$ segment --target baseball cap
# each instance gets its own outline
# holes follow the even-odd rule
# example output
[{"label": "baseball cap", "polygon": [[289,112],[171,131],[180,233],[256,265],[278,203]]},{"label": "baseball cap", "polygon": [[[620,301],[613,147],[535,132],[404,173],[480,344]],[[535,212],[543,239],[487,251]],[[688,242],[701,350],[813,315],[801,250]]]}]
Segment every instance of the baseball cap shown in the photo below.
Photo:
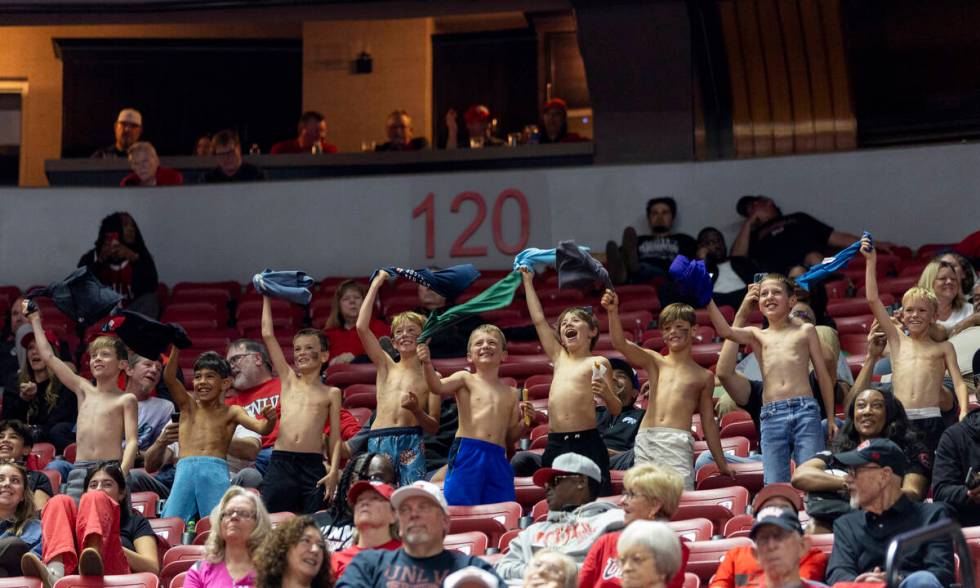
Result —
[{"label": "baseball cap", "polygon": [[744,217],[748,215],[749,208],[758,200],[764,197],[756,195],[743,195],[737,202],[736,209],[738,214]]},{"label": "baseball cap", "polygon": [[750,537],[754,539],[759,529],[765,525],[774,525],[786,530],[795,532],[801,535],[805,534],[796,512],[789,508],[777,507],[765,507],[756,515],[756,519],[751,529],[750,533]]},{"label": "baseball cap", "polygon": [[887,438],[875,438],[862,443],[854,450],[834,455],[837,460],[845,465],[854,467],[873,463],[885,467],[890,467],[893,473],[899,476],[904,476],[908,466],[906,456],[899,446]]},{"label": "baseball cap", "polygon": [[553,108],[557,108],[567,112],[567,103],[560,98],[552,98],[544,103],[542,107],[542,112],[545,112]]},{"label": "baseball cap", "polygon": [[459,586],[484,586],[487,588],[496,588],[500,583],[500,579],[494,574],[488,571],[475,566],[467,566],[448,575],[442,584],[443,588],[455,588]]},{"label": "baseball cap", "polygon": [[630,377],[634,389],[639,390],[640,386],[638,377],[636,372],[628,362],[620,358],[609,358],[612,369],[622,371]]},{"label": "baseball cap", "polygon": [[404,500],[414,497],[422,497],[433,501],[440,506],[445,515],[449,515],[449,508],[447,503],[440,488],[431,482],[421,481],[417,481],[411,485],[398,488],[391,496],[390,501],[394,508],[398,509]]},{"label": "baseball cap", "polygon": [[116,122],[129,123],[138,126],[142,126],[142,118],[141,114],[138,110],[130,108],[125,108],[119,112]]},{"label": "baseball cap", "polygon": [[582,475],[601,483],[601,472],[598,465],[590,459],[582,455],[575,453],[566,453],[555,458],[550,468],[542,468],[536,471],[533,476],[533,482],[539,486],[544,486],[556,476],[569,474],[576,475]]},{"label": "baseball cap", "polygon": [[347,494],[348,502],[353,506],[360,494],[367,490],[373,490],[383,497],[387,501],[391,502],[392,496],[396,489],[385,483],[376,481],[362,480],[351,486]]},{"label": "baseball cap", "polygon": [[[44,336],[52,346],[56,349],[59,343],[57,336],[51,329],[44,329]],[[36,337],[34,331],[31,330],[21,338],[20,345],[25,349],[27,349],[30,343],[34,342]]]},{"label": "baseball cap", "polygon": [[798,491],[792,485],[785,483],[772,483],[762,488],[756,495],[752,502],[752,506],[753,512],[759,512],[764,504],[770,499],[774,497],[782,497],[789,501],[793,506],[797,512],[803,511],[804,507],[802,499]]},{"label": "baseball cap", "polygon": [[484,105],[472,105],[464,112],[464,119],[466,123],[489,120],[490,116],[490,110]]}]

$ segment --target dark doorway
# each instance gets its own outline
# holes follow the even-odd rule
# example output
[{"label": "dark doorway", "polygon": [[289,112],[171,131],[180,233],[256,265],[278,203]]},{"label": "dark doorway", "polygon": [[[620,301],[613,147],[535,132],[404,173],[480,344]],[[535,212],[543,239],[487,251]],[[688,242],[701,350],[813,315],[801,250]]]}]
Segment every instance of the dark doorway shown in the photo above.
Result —
[{"label": "dark doorway", "polygon": [[507,133],[520,131],[526,124],[538,124],[537,85],[537,37],[530,28],[486,33],[433,35],[433,99],[436,145],[440,148],[445,146],[447,135],[445,117],[449,108],[457,109],[460,140],[465,145],[468,141],[462,116],[468,107],[475,104],[484,104],[490,109],[492,117],[499,120],[499,136],[504,139]]},{"label": "dark doorway", "polygon": [[20,93],[0,93],[0,186],[16,186],[19,182],[19,175],[22,116],[22,97]]},{"label": "dark doorway", "polygon": [[143,139],[152,142],[161,155],[191,155],[197,137],[231,127],[238,131],[245,150],[254,142],[266,153],[273,143],[294,136],[302,105],[302,45],[300,40],[100,39],[54,39],[56,50],[63,62],[63,157],[87,157],[95,150],[113,143],[113,124],[120,109],[130,107],[140,110],[143,117]]}]

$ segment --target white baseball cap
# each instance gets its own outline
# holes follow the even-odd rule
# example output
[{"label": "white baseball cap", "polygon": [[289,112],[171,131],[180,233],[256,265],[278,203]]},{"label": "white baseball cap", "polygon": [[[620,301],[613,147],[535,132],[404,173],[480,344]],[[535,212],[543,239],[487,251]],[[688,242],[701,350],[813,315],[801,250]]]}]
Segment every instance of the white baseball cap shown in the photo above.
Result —
[{"label": "white baseball cap", "polygon": [[500,582],[499,578],[492,573],[476,566],[468,566],[453,573],[446,577],[443,584],[443,588],[455,588],[458,586],[472,586],[481,585],[487,588],[496,588]]},{"label": "white baseball cap", "polygon": [[565,453],[555,458],[550,468],[541,468],[534,473],[533,480],[536,485],[543,486],[552,480],[555,476],[569,474],[582,475],[601,483],[602,477],[600,468],[594,461],[580,454],[574,453]]},{"label": "white baseball cap", "polygon": [[423,497],[433,501],[439,505],[445,514],[449,515],[449,508],[442,491],[438,486],[426,481],[417,481],[411,485],[398,488],[392,495],[390,501],[393,507],[397,510],[404,500],[414,497]]},{"label": "white baseball cap", "polygon": [[142,118],[141,114],[138,110],[130,108],[121,109],[116,122],[125,123],[129,123],[138,126],[142,126]]}]

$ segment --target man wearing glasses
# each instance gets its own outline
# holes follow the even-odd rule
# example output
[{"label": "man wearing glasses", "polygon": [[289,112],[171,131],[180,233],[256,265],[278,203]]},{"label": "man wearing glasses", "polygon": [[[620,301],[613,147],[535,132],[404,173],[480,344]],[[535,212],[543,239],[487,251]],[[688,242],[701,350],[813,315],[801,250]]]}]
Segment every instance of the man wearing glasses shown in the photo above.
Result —
[{"label": "man wearing glasses", "polygon": [[605,533],[624,528],[624,512],[609,502],[597,502],[601,480],[601,473],[598,464],[586,457],[576,453],[565,453],[555,458],[550,468],[543,468],[534,473],[534,483],[545,488],[548,507],[547,520],[532,524],[511,541],[508,553],[496,564],[496,572],[506,580],[516,580],[522,578],[526,567],[536,552],[542,549],[549,549],[571,557],[580,566],[593,544]]},{"label": "man wearing glasses", "polygon": [[[837,519],[834,524],[834,548],[829,561],[827,583],[848,582],[884,582],[886,549],[892,538],[901,533],[922,528],[937,521],[950,518],[947,506],[942,503],[913,503],[902,492],[902,479],[908,466],[904,452],[893,442],[882,437],[863,442],[854,450],[836,455],[836,459],[849,468],[847,479],[852,505],[856,510]],[[949,586],[954,580],[954,561],[951,543],[945,538],[925,542],[905,552],[900,565],[900,588],[912,588]]]},{"label": "man wearing glasses", "polygon": [[202,178],[203,183],[241,182],[246,181],[261,181],[267,178],[266,173],[252,164],[243,162],[239,137],[235,130],[227,129],[215,134],[210,146],[211,154],[218,158],[218,167],[206,172]]},{"label": "man wearing glasses", "polygon": [[778,506],[764,507],[757,515],[749,536],[755,543],[754,550],[764,577],[763,587],[772,588],[793,587],[810,588],[823,587],[821,583],[800,578],[800,565],[802,558],[810,552],[810,541],[805,536],[796,511]]}]

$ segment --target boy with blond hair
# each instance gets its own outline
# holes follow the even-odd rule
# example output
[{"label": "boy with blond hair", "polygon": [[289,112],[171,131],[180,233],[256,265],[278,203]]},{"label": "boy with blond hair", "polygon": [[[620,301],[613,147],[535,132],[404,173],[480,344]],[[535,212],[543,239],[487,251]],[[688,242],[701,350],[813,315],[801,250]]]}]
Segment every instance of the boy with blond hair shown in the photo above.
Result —
[{"label": "boy with blond hair", "polygon": [[[315,329],[301,329],[293,336],[294,368],[289,365],[275,335],[270,300],[264,296],[261,323],[262,338],[281,383],[279,404],[280,426],[271,457],[260,488],[262,497],[271,512],[294,512],[311,514],[325,507],[324,496],[332,497],[339,481],[341,444],[340,433],[340,408],[342,399],[340,389],[322,384],[321,372],[329,357],[329,344],[323,333]],[[329,436],[325,440],[323,434],[325,423],[329,423]],[[324,453],[329,457],[329,473],[324,466]],[[323,496],[318,489],[321,485],[326,486]]]},{"label": "boy with blond hair", "polygon": [[907,335],[895,325],[879,298],[876,276],[876,251],[869,238],[865,236],[862,240],[861,252],[866,259],[866,298],[880,328],[884,332],[891,351],[893,394],[902,402],[908,416],[910,428],[921,434],[930,454],[934,453],[945,427],[941,411],[951,409],[952,399],[943,386],[945,373],[950,373],[959,407],[959,421],[965,417],[969,409],[967,388],[959,370],[953,345],[947,341],[937,343],[929,335],[930,328],[935,324],[939,301],[931,290],[915,286],[904,293],[902,300],[902,323],[908,331]]},{"label": "boy with blond hair", "polygon": [[119,461],[121,470],[126,474],[133,467],[138,451],[138,434],[137,429],[138,403],[135,395],[124,393],[118,386],[118,377],[127,365],[127,351],[122,341],[115,337],[99,336],[88,347],[90,371],[96,382],[94,386],[87,380],[77,374],[54,353],[44,333],[39,310],[28,300],[23,300],[21,310],[33,327],[38,354],[61,382],[78,396],[77,449],[76,459],[67,479],[67,494],[76,500],[85,492],[84,483],[88,468],[101,461]]},{"label": "boy with blond hair", "polygon": [[600,335],[598,321],[588,308],[570,308],[561,312],[554,330],[548,323],[533,284],[533,273],[527,267],[521,267],[522,277],[529,313],[542,347],[554,366],[554,371],[548,398],[549,431],[547,444],[542,457],[542,467],[549,467],[559,454],[577,453],[595,461],[602,473],[602,490],[608,492],[611,488],[608,451],[597,429],[595,398],[602,398],[613,417],[622,411],[621,402],[613,391],[611,364],[607,358],[591,355]]},{"label": "boy with blond hair", "polygon": [[399,473],[400,483],[404,486],[424,478],[426,467],[423,443],[423,430],[433,432],[438,429],[438,419],[430,416],[421,408],[420,398],[426,401],[430,411],[438,415],[438,407],[433,408],[425,375],[417,354],[417,341],[426,319],[418,313],[408,311],[397,314],[391,321],[392,343],[400,358],[397,363],[386,353],[370,328],[372,312],[379,289],[390,276],[386,271],[380,270],[372,281],[361,305],[356,323],[357,332],[367,354],[377,369],[376,383],[377,405],[375,420],[368,435],[368,452],[388,454]]},{"label": "boy with blond hair", "polygon": [[[824,359],[819,338],[813,325],[790,318],[790,311],[796,302],[793,283],[785,276],[769,273],[759,283],[759,310],[769,322],[768,328],[748,327],[731,327],[712,300],[707,307],[716,332],[722,337],[743,345],[750,345],[758,354],[764,383],[763,404],[760,413],[760,447],[763,458],[765,484],[790,481],[790,459],[799,465],[825,448],[826,439],[832,439],[836,432],[833,383]],[[827,422],[826,436],[821,424],[820,405],[811,391],[809,369],[811,362],[816,374]]]},{"label": "boy with blond hair", "polygon": [[633,365],[642,367],[656,384],[651,386],[650,402],[636,437],[634,450],[635,464],[656,463],[673,469],[683,478],[685,490],[694,490],[694,439],[690,429],[693,415],[698,413],[710,452],[722,474],[731,475],[730,469],[723,457],[718,426],[715,420],[713,401],[714,375],[693,361],[691,354],[696,318],[694,308],[682,303],[670,304],[662,310],[659,319],[660,328],[669,350],[669,355],[665,357],[656,351],[644,349],[625,338],[618,313],[618,297],[615,292],[607,289],[600,304],[608,311],[611,338],[614,346]]},{"label": "boy with blond hair", "polygon": [[449,505],[476,505],[515,501],[513,471],[505,455],[508,443],[526,433],[525,418],[529,419],[533,411],[529,403],[519,403],[517,390],[499,379],[498,372],[501,362],[506,358],[506,340],[502,331],[494,325],[484,324],[471,331],[467,347],[467,359],[474,366],[475,372],[459,371],[443,379],[432,366],[427,345],[418,344],[417,354],[431,392],[441,396],[456,396],[459,415],[459,426],[449,453],[448,469],[444,486],[444,494]]}]

